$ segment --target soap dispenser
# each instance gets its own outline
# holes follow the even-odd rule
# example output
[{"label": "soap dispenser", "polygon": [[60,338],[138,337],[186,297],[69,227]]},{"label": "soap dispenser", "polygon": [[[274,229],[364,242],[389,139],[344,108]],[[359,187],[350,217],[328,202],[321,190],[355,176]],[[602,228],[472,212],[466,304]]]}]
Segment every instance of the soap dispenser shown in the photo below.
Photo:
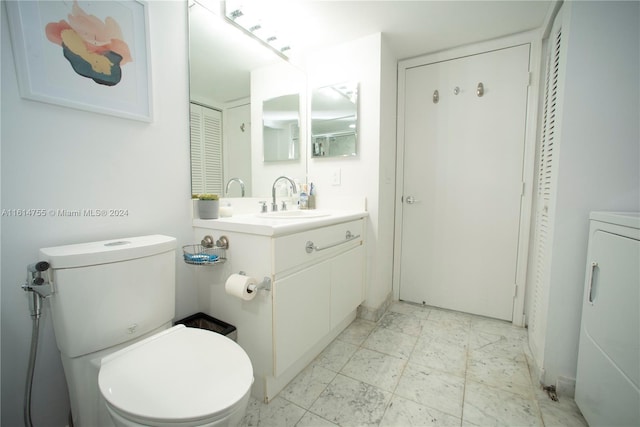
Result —
[{"label": "soap dispenser", "polygon": [[307,186],[308,185],[304,184],[300,193],[299,204],[299,209],[305,210],[308,209],[308,199]]}]

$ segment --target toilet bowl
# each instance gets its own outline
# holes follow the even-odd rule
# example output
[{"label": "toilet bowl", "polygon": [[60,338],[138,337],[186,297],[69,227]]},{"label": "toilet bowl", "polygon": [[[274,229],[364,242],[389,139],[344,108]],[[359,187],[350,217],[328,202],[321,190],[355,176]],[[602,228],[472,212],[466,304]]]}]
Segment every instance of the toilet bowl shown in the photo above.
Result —
[{"label": "toilet bowl", "polygon": [[68,387],[73,425],[77,427],[144,426],[177,427],[238,425],[245,413],[253,380],[252,364],[243,349],[229,338],[207,330],[170,325],[175,316],[175,297],[176,239],[170,236],[150,235],[40,249],[41,259],[51,264],[48,277],[55,289],[49,299],[54,330]]},{"label": "toilet bowl", "polygon": [[248,405],[253,376],[251,362],[240,346],[230,339],[210,331],[178,325],[143,340],[103,358],[98,376],[98,386],[112,421],[117,426],[177,426],[181,427],[202,426],[234,426],[240,423]]}]

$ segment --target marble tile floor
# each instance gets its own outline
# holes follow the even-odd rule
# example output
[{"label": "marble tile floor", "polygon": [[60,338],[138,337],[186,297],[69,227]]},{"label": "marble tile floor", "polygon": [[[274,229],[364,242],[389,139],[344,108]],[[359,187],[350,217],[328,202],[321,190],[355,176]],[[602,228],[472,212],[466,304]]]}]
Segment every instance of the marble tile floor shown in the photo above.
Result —
[{"label": "marble tile floor", "polygon": [[283,427],[334,426],[587,426],[574,401],[561,395],[557,403],[531,381],[526,330],[498,320],[400,302],[395,302],[377,323],[357,319],[267,405],[252,398],[242,425]]}]

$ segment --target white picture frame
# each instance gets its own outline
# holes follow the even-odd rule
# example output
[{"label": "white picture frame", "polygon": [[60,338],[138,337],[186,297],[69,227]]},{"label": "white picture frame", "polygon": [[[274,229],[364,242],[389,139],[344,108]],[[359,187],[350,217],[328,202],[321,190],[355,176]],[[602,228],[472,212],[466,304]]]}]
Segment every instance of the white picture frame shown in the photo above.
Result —
[{"label": "white picture frame", "polygon": [[[45,0],[41,1],[5,1],[20,93],[23,98],[88,111],[148,122],[153,121],[153,111],[147,2],[136,0],[103,1]],[[115,32],[120,36],[112,37]]]}]

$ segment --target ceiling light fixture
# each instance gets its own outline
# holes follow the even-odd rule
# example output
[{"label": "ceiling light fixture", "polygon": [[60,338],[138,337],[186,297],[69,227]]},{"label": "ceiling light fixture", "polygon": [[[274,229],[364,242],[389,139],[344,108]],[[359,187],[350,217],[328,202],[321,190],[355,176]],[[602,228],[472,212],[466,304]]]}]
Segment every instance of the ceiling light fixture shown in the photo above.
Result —
[{"label": "ceiling light fixture", "polygon": [[283,58],[288,61],[290,52],[292,49],[290,44],[278,33],[269,27],[257,13],[247,6],[242,4],[236,0],[221,1],[222,13],[226,20],[249,36],[257,40]]}]

